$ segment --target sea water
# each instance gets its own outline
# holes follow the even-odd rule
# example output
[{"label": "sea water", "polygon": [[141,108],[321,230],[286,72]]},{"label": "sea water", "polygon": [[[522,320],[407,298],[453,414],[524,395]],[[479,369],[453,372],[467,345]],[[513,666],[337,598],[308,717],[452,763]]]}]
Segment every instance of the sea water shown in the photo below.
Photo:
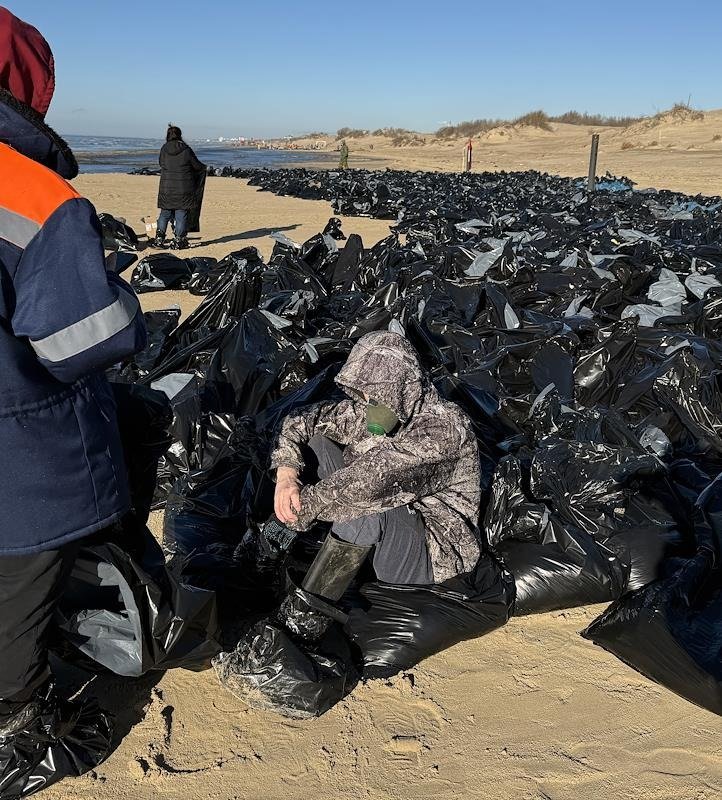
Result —
[{"label": "sea water", "polygon": [[[66,135],[65,138],[77,158],[81,173],[96,173],[127,172],[144,167],[153,169],[158,168],[158,155],[163,142],[159,139]],[[338,162],[338,155],[334,153],[311,151],[259,149],[249,146],[235,146],[229,143],[188,141],[201,162],[216,167],[228,166],[254,168],[264,167],[273,168],[323,162],[334,163]]]}]

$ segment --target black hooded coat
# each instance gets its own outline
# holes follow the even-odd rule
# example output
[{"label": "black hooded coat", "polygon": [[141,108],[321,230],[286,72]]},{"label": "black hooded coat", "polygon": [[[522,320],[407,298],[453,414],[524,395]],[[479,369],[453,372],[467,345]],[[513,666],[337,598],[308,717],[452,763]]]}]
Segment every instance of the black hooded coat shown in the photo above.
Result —
[{"label": "black hooded coat", "polygon": [[159,161],[161,168],[161,173],[158,197],[158,208],[170,210],[185,210],[189,211],[200,205],[205,178],[206,168],[197,158],[192,149],[184,142],[180,140],[174,140],[165,143],[160,152]]}]

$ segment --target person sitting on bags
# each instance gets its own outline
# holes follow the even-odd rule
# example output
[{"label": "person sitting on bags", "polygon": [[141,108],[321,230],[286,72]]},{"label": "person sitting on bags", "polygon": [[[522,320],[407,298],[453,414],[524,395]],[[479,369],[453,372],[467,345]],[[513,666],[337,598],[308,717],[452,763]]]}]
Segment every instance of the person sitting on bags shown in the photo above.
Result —
[{"label": "person sitting on bags", "polygon": [[[348,397],[338,402],[322,402],[289,415],[281,425],[272,454],[272,467],[276,469],[275,513],[280,522],[297,531],[306,531],[317,521],[333,522],[332,531],[304,580],[303,590],[336,601],[348,586],[370,551],[377,580],[393,584],[429,585],[441,583],[473,569],[481,553],[476,525],[480,509],[480,466],[478,446],[469,418],[453,403],[442,399],[420,366],[414,347],[402,336],[392,332],[377,332],[361,337],[335,380]],[[318,482],[304,487],[301,479],[311,452],[318,463]]]}]

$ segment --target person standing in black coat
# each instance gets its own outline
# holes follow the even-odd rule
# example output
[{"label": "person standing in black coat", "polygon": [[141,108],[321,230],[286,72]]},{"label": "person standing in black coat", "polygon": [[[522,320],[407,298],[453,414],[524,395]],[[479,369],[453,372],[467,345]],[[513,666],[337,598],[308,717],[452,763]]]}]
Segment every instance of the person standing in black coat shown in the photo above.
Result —
[{"label": "person standing in black coat", "polygon": [[199,203],[199,194],[206,171],[206,166],[199,161],[193,151],[182,139],[182,132],[177,126],[169,125],[166,136],[166,142],[161,149],[159,157],[161,172],[158,200],[158,206],[161,212],[158,218],[156,238],[154,243],[156,247],[163,247],[167,228],[170,221],[174,220],[174,238],[170,245],[172,249],[184,249],[188,247],[187,237],[189,212]]}]

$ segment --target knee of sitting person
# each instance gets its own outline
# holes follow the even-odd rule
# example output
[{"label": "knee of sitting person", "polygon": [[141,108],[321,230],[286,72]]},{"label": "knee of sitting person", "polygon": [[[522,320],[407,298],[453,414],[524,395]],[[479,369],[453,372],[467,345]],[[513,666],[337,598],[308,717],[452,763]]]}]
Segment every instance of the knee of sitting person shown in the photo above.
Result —
[{"label": "knee of sitting person", "polygon": [[314,435],[308,442],[309,447],[316,457],[318,464],[318,476],[319,480],[323,480],[344,466],[343,457],[343,451],[341,447],[323,435]]}]

